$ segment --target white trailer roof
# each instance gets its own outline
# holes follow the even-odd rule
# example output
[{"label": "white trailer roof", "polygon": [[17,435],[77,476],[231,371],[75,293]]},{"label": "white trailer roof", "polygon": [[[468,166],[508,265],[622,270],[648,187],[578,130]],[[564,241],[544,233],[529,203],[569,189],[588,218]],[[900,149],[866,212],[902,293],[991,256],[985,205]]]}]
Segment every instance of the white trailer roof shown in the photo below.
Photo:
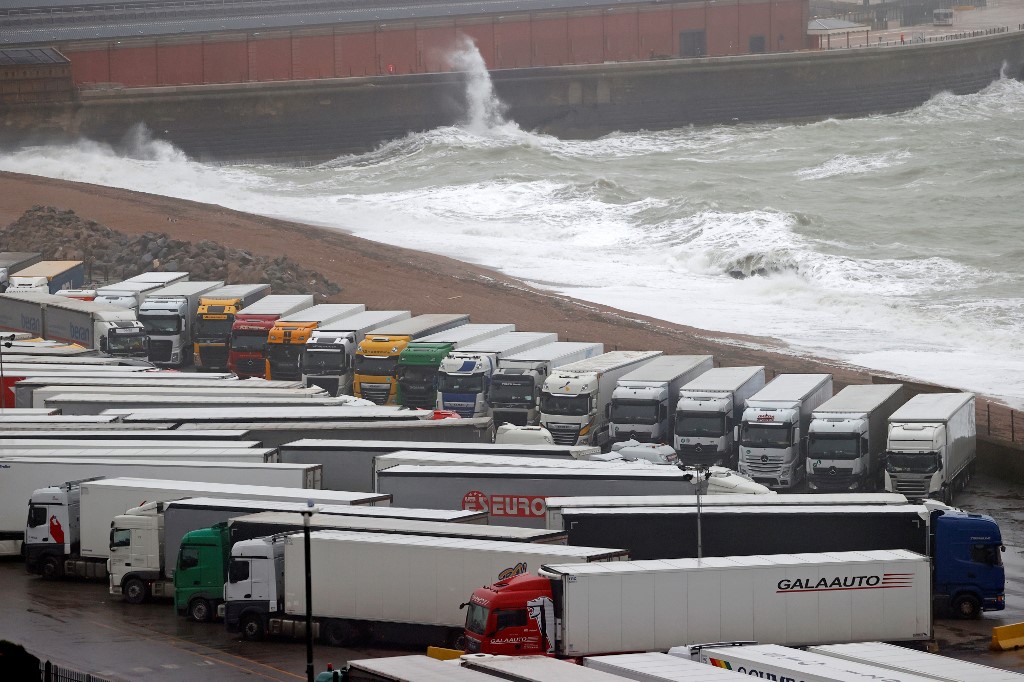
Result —
[{"label": "white trailer roof", "polygon": [[863,663],[896,671],[907,672],[946,682],[1021,682],[1024,677],[1019,673],[885,643],[879,642],[863,642],[848,644],[808,646],[807,651],[836,658]]},{"label": "white trailer roof", "polygon": [[411,311],[387,310],[375,311],[364,311],[320,326],[318,332],[356,332],[403,319],[411,318]]},{"label": "white trailer roof", "polygon": [[515,552],[522,555],[557,555],[593,562],[608,558],[622,557],[627,554],[626,550],[609,548],[582,547],[559,545],[521,543],[463,538],[356,532],[332,530],[319,530],[311,533],[311,537],[320,540],[336,540],[367,544],[411,545],[443,548],[455,548],[480,552]]},{"label": "white trailer roof", "polygon": [[546,656],[494,656],[469,654],[462,657],[463,665],[472,670],[484,671],[499,678],[516,682],[621,682],[622,678],[617,675]]},{"label": "white trailer roof", "polygon": [[[398,518],[445,522],[462,522],[487,518],[487,512],[466,510],[444,510],[386,506],[372,506],[329,503],[318,504],[321,514],[326,515],[330,514],[379,518]],[[256,505],[265,510],[284,512],[300,512],[307,509],[306,501],[296,502],[279,500],[202,497],[192,497],[173,502],[177,506],[196,508],[211,508],[243,511]],[[331,494],[343,492],[347,495],[362,495],[372,498],[390,499],[390,494],[352,493],[341,491],[319,491]]]},{"label": "white trailer roof", "polygon": [[156,283],[165,285],[188,279],[190,273],[181,271],[179,272],[155,271],[145,272],[124,280],[126,282],[133,282]]},{"label": "white trailer roof", "polygon": [[852,385],[846,387],[815,409],[813,414],[824,413],[850,413],[867,412],[888,400],[891,396],[901,390],[904,385],[897,383],[895,384],[874,384]]},{"label": "white trailer roof", "polygon": [[934,682],[934,678],[888,670],[862,662],[845,661],[831,657],[787,647],[769,644],[761,645],[721,648],[706,648],[701,651],[701,657],[720,658],[732,663],[735,668],[737,660],[744,662],[750,667],[763,666],[771,670],[783,670],[797,672],[806,672],[808,677],[816,681],[825,680],[832,682],[863,682],[867,680],[883,680],[887,682]]},{"label": "white trailer roof", "polygon": [[785,401],[797,399],[811,392],[827,380],[831,379],[831,374],[780,374],[767,384],[759,391],[749,398],[750,401]]},{"label": "white trailer roof", "polygon": [[237,315],[280,315],[285,312],[293,311],[295,307],[303,305],[312,306],[314,301],[314,296],[308,295],[269,295],[238,311]]},{"label": "white trailer roof", "polygon": [[750,679],[737,672],[658,652],[594,656],[584,658],[583,663],[585,667],[594,669],[641,682],[737,682],[741,679]]},{"label": "white trailer roof", "polygon": [[240,423],[250,423],[262,421],[285,422],[291,420],[313,421],[322,420],[351,421],[401,420],[418,421],[430,416],[431,412],[384,406],[355,406],[351,405],[325,406],[312,404],[304,407],[261,407],[257,405],[249,407],[203,408],[135,409],[122,411],[124,422],[165,421],[202,423],[234,421]]},{"label": "white trailer roof", "polygon": [[78,451],[100,449],[134,449],[149,455],[174,451],[217,450],[262,450],[267,453],[274,453],[277,448],[261,448],[259,441],[191,440],[169,441],[165,439],[102,439],[76,440],[70,437],[64,439],[52,438],[26,438],[17,433],[10,437],[0,436],[0,455],[7,456],[10,452],[29,449],[37,451],[47,449],[57,452]]},{"label": "white trailer roof", "polygon": [[684,385],[681,390],[706,391],[729,391],[737,389],[757,374],[764,372],[764,366],[751,366],[749,367],[720,367],[711,369]]},{"label": "white trailer roof", "polygon": [[398,336],[415,336],[440,326],[445,325],[455,326],[460,319],[468,324],[469,314],[424,314],[387,324],[372,330],[370,336],[375,337]]},{"label": "white trailer roof", "polygon": [[264,470],[271,468],[279,470],[297,470],[304,471],[319,465],[279,463],[227,462],[209,462],[193,460],[177,460],[106,458],[99,456],[95,458],[77,457],[43,457],[35,455],[22,457],[12,457],[0,456],[0,461],[11,461],[16,460],[23,463],[58,464],[80,465],[85,463],[106,464],[122,466],[185,467],[196,469],[204,469],[208,468],[223,469],[227,468],[241,470],[255,469]]},{"label": "white trailer roof", "polygon": [[9,443],[8,439],[33,440],[46,440],[67,439],[60,442],[73,442],[84,447],[88,446],[88,440],[112,441],[121,439],[132,440],[150,440],[165,446],[169,446],[176,442],[186,443],[208,439],[230,446],[238,444],[242,447],[250,447],[247,443],[257,443],[253,447],[259,447],[260,441],[240,440],[249,434],[248,430],[211,429],[205,430],[182,430],[166,428],[171,425],[157,424],[155,428],[148,428],[109,430],[98,429],[94,430],[1,430],[4,425],[0,424],[0,442]]},{"label": "white trailer roof", "polygon": [[398,682],[494,682],[495,678],[491,675],[470,670],[466,668],[422,655],[410,655],[361,660],[348,661],[348,666],[353,669],[375,675],[383,679]]},{"label": "white trailer roof", "polygon": [[70,260],[47,260],[38,262],[11,274],[10,276],[27,277],[50,277],[58,275],[74,267],[82,265],[84,261]]},{"label": "white trailer roof", "polygon": [[515,324],[484,324],[470,323],[419,338],[413,343],[442,343],[463,344],[487,334],[494,336],[515,330]]},{"label": "white trailer roof", "polygon": [[308,499],[313,499],[315,503],[336,504],[370,504],[390,501],[391,496],[386,494],[272,486],[263,486],[204,482],[123,477],[118,477],[87,482],[91,486],[107,488],[136,489],[140,490],[149,488],[163,490],[180,491],[183,497],[209,496],[219,494],[246,495],[254,499],[281,500],[299,500],[303,502]]},{"label": "white trailer roof", "polygon": [[618,382],[653,382],[668,381],[688,372],[703,364],[713,362],[713,355],[661,355],[620,377]]},{"label": "white trailer roof", "polygon": [[504,357],[501,361],[538,362],[553,361],[571,354],[596,347],[604,347],[601,343],[557,341],[513,354]]},{"label": "white trailer roof", "polygon": [[149,298],[158,298],[185,297],[208,292],[223,286],[223,281],[179,281],[171,284],[163,288],[154,296]]},{"label": "white trailer roof", "polygon": [[574,468],[538,467],[534,468],[518,466],[499,467],[469,466],[441,466],[399,465],[386,470],[386,475],[397,476],[440,476],[463,477],[495,477],[507,479],[522,478],[583,478],[629,480],[660,479],[678,479],[682,484],[684,472],[669,466],[651,465],[645,468]]},{"label": "white trailer roof", "polygon": [[61,393],[47,397],[43,403],[57,405],[67,403],[110,405],[113,410],[118,404],[127,405],[141,404],[156,405],[165,404],[170,406],[191,404],[217,406],[233,406],[243,404],[241,401],[251,400],[254,404],[265,407],[301,405],[307,403],[313,406],[324,406],[345,405],[345,401],[337,398],[321,397],[321,394],[295,395],[287,397],[278,397],[271,395],[260,395],[251,397],[243,395],[201,395],[202,388],[194,388],[198,393],[179,395],[137,393],[133,394],[103,393]]},{"label": "white trailer roof", "polygon": [[546,573],[561,575],[594,575],[605,573],[673,572],[683,570],[694,570],[743,569],[756,566],[799,567],[808,565],[841,564],[860,562],[928,562],[927,557],[905,550],[867,550],[844,552],[740,556],[670,559],[577,564],[549,564],[541,567]]},{"label": "white trailer roof", "polygon": [[[909,500],[901,494],[890,493],[813,494],[797,493],[784,494],[773,493],[768,495],[752,494],[709,495],[702,496],[701,502],[702,506],[737,506],[812,505],[819,506],[842,505],[907,505]],[[574,509],[586,507],[595,508],[696,506],[696,499],[694,495],[680,495],[676,496],[596,496],[550,497],[545,500],[548,508]]]},{"label": "white trailer roof", "polygon": [[0,424],[25,423],[39,424],[40,428],[44,428],[49,424],[56,424],[113,423],[119,420],[118,416],[114,415],[19,415],[8,415],[0,412]]},{"label": "white trailer roof", "polygon": [[271,381],[262,379],[226,380],[219,378],[206,378],[202,375],[195,375],[178,373],[174,376],[162,373],[148,372],[143,374],[135,373],[123,375],[91,374],[84,376],[72,376],[44,374],[27,377],[18,382],[18,387],[29,386],[106,386],[197,387],[207,387],[215,389],[301,389],[305,386],[299,381]]},{"label": "white trailer roof", "polygon": [[511,331],[491,338],[468,344],[457,349],[455,353],[504,353],[520,348],[524,345],[531,343],[544,343],[557,340],[556,333]]},{"label": "white trailer roof", "polygon": [[604,354],[558,367],[554,372],[561,373],[565,372],[574,373],[601,372],[609,370],[644,359],[652,359],[661,355],[662,351],[611,351]]},{"label": "white trailer roof", "polygon": [[[801,515],[868,515],[881,515],[898,516],[917,513],[922,519],[927,519],[930,513],[928,508],[922,505],[879,505],[863,506],[849,505],[815,506],[793,505],[759,506],[755,504],[740,506],[724,506],[711,504],[700,510],[700,514],[712,516],[720,514]],[[562,508],[562,514],[570,516],[621,516],[644,515],[697,515],[698,511],[695,506],[655,507],[584,507]],[[702,508],[708,498],[702,497]]]},{"label": "white trailer roof", "polygon": [[285,448],[318,451],[343,450],[367,450],[391,453],[406,450],[416,450],[452,452],[481,452],[490,454],[521,453],[525,455],[536,454],[564,454],[575,459],[582,459],[588,455],[600,453],[600,448],[596,446],[563,446],[551,444],[460,443],[407,441],[328,439],[304,438],[285,444]]},{"label": "white trailer roof", "polygon": [[242,298],[256,292],[270,289],[270,284],[235,284],[221,287],[206,293],[203,297],[204,299],[219,300]]},{"label": "white trailer roof", "polygon": [[534,457],[466,452],[454,452],[426,450],[403,450],[381,454],[375,457],[377,470],[402,465],[421,465],[434,467],[451,466],[480,467],[499,467],[579,469],[644,469],[655,465],[644,460],[628,461],[623,460],[597,461],[549,457]]},{"label": "white trailer roof", "polygon": [[365,304],[319,304],[279,318],[278,322],[326,323],[365,311]]},{"label": "white trailer roof", "polygon": [[931,422],[952,416],[966,403],[974,399],[974,393],[923,393],[914,396],[890,416],[890,422]]}]

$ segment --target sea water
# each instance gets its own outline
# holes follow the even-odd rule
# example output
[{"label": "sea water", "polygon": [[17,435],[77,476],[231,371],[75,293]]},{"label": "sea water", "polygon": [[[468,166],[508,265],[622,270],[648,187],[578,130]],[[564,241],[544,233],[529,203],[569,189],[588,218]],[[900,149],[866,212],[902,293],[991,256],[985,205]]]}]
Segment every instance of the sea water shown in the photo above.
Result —
[{"label": "sea water", "polygon": [[344,230],[368,239],[432,252],[496,269],[539,287],[635,313],[705,329],[762,337],[737,342],[793,353],[813,353],[855,365],[983,393],[1024,406],[1024,247],[1020,241],[1024,225],[1024,83],[1002,78],[973,96],[940,94],[917,109],[901,113],[803,124],[780,123],[682,128],[667,131],[612,134],[590,141],[564,140],[524,130],[506,116],[471,45],[455,61],[466,74],[466,118],[447,127],[394,140],[369,153],[344,156],[316,166],[202,165],[141,128],[128,132],[123,144],[111,147],[84,140],[72,145],[33,147],[0,154],[0,169],[155,193]]}]

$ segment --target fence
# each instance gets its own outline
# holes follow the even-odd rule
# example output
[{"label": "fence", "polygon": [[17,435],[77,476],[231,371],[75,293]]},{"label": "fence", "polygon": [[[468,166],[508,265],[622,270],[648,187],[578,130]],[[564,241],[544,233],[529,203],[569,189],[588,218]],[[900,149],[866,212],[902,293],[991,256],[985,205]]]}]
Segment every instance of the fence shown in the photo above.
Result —
[{"label": "fence", "polygon": [[41,682],[109,682],[108,680],[88,673],[84,673],[60,666],[56,665],[49,661],[40,664],[40,678]]}]

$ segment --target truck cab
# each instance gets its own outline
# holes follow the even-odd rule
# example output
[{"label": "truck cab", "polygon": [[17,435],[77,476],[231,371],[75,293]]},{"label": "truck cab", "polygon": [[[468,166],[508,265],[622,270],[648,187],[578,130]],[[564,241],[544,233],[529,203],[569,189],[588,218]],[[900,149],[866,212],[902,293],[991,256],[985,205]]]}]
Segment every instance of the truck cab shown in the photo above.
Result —
[{"label": "truck cab", "polygon": [[560,627],[560,619],[556,618],[552,581],[532,574],[521,574],[475,590],[466,604],[465,652],[520,656],[554,654],[556,635]]},{"label": "truck cab", "polygon": [[352,383],[353,352],[355,348],[355,333],[350,331],[340,331],[317,329],[312,331],[304,347],[302,358],[302,374],[305,385],[322,387],[331,396],[347,395],[351,393]]},{"label": "truck cab", "polygon": [[110,322],[105,335],[100,337],[101,350],[113,357],[122,357],[148,359],[150,347],[150,339],[143,324],[135,320]]},{"label": "truck cab", "polygon": [[244,638],[250,640],[260,640],[266,635],[269,616],[283,611],[284,589],[284,543],[279,539],[262,538],[236,542],[231,550],[226,582],[224,586],[224,618],[228,631],[241,632]]},{"label": "truck cab", "polygon": [[399,356],[411,340],[409,336],[374,335],[366,337],[357,347],[354,372],[353,391],[355,396],[369,400],[378,405],[392,405],[398,402],[397,392],[398,386],[396,376]]},{"label": "truck cab", "polygon": [[647,385],[617,386],[612,395],[609,417],[609,434],[612,441],[621,442],[629,440],[648,443],[662,442],[668,436],[670,417],[674,416],[669,408],[669,394],[667,384],[653,384]]},{"label": "truck cab", "polygon": [[682,395],[677,403],[674,433],[674,447],[679,456],[679,461],[685,465],[702,466],[720,465],[735,468],[735,436],[738,428],[734,419],[733,394]]},{"label": "truck cab", "polygon": [[[927,498],[930,491],[943,490],[943,463],[947,458],[947,426],[941,423],[892,424],[889,433],[886,456],[885,475],[885,489],[902,493],[913,499]],[[947,503],[950,496],[941,495]]]},{"label": "truck cab", "polygon": [[64,575],[64,561],[66,556],[77,551],[80,539],[79,522],[80,489],[74,481],[60,486],[53,486],[35,490],[29,500],[27,521],[24,533],[23,551],[27,571],[48,578],[58,578]]},{"label": "truck cab", "polygon": [[126,602],[139,605],[151,597],[170,597],[173,587],[164,580],[163,565],[163,502],[152,502],[115,517],[111,523],[108,565],[110,594],[123,596]]},{"label": "truck cab", "polygon": [[878,481],[871,478],[871,444],[869,438],[869,423],[866,415],[830,415],[824,419],[815,419],[810,422],[806,463],[809,489],[813,491],[844,492],[854,492],[864,489],[877,489]]},{"label": "truck cab", "polygon": [[437,409],[453,411],[466,418],[486,416],[487,408],[484,398],[487,392],[496,361],[494,354],[484,353],[454,352],[445,357],[440,366],[436,393],[435,397]]},{"label": "truck cab", "polygon": [[399,389],[400,401],[403,406],[424,409],[434,409],[437,402],[439,372],[443,361],[454,348],[453,343],[436,343],[412,342],[400,353],[396,373]]},{"label": "truck cab", "polygon": [[933,559],[934,572],[933,595],[937,607],[949,607],[958,618],[975,618],[983,611],[996,611],[1005,609],[1005,571],[1001,555],[1005,548],[1002,543],[1000,528],[990,516],[967,513],[950,507],[933,512],[932,529],[934,536]]},{"label": "truck cab", "polygon": [[607,438],[607,433],[601,434],[596,433],[601,426],[595,403],[598,387],[598,377],[594,374],[563,374],[555,371],[544,383],[540,400],[541,425],[550,432],[555,443],[559,445],[603,445]]},{"label": "truck cab", "polygon": [[791,488],[802,480],[805,474],[805,457],[804,436],[801,432],[799,407],[763,408],[747,408],[744,412],[740,432],[740,446],[742,453],[739,464],[739,471],[758,481],[774,487]]},{"label": "truck cab", "polygon": [[173,576],[175,607],[180,615],[186,615],[195,622],[206,622],[212,620],[224,598],[224,589],[230,555],[230,541],[228,525],[223,522],[212,527],[190,531],[183,536]]}]

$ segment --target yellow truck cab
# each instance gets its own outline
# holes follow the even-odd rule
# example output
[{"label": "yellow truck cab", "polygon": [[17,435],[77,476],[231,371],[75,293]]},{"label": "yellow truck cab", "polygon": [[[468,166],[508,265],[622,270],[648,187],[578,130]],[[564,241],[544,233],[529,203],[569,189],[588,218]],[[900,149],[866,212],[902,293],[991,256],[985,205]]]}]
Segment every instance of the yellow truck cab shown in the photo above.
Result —
[{"label": "yellow truck cab", "polygon": [[223,371],[227,369],[231,330],[237,312],[261,299],[270,293],[270,284],[241,284],[221,287],[208,292],[200,298],[196,316],[196,328],[194,346],[194,361],[196,368],[205,371]]},{"label": "yellow truck cab", "polygon": [[321,325],[330,324],[339,320],[365,311],[364,304],[321,304],[278,318],[269,331],[266,360],[266,379],[298,381],[302,379],[302,356],[305,344],[314,330],[318,329]]},{"label": "yellow truck cab", "polygon": [[423,314],[375,329],[360,342],[356,350],[355,363],[355,375],[353,381],[353,395],[381,405],[399,405],[396,374],[399,356],[409,343],[413,340],[469,323],[469,314]]}]

